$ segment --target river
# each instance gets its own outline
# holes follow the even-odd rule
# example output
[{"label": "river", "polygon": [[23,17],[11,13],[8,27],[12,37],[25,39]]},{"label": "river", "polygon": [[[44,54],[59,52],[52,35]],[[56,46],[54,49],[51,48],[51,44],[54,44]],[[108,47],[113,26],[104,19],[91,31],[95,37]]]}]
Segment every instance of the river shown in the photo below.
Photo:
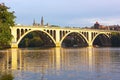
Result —
[{"label": "river", "polygon": [[120,48],[96,48],[89,47],[85,48],[49,48],[45,49],[31,48],[22,48],[14,49],[0,50],[0,71],[1,73],[6,72],[10,72],[10,74],[12,74],[14,78],[14,80],[120,80]]}]

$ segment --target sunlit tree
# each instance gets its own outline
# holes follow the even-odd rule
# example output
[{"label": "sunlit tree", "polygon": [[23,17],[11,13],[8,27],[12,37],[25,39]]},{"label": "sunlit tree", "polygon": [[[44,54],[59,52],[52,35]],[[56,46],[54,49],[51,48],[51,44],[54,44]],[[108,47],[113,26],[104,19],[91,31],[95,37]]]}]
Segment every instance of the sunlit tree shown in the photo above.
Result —
[{"label": "sunlit tree", "polygon": [[0,48],[4,48],[9,46],[12,38],[10,27],[14,26],[15,23],[14,18],[15,20],[14,11],[12,11],[12,12],[8,10],[11,8],[7,7],[4,3],[1,3],[0,6]]}]

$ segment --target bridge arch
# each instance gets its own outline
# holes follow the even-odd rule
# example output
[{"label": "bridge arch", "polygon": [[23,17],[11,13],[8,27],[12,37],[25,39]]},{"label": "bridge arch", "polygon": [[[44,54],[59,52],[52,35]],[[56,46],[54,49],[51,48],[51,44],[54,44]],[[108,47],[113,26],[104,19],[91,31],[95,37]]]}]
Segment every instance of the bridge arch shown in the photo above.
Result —
[{"label": "bridge arch", "polygon": [[[93,37],[93,38],[91,42],[93,46],[101,46],[99,45],[97,44],[102,44],[100,45],[104,47],[109,46],[111,45],[110,36],[106,33],[99,33],[97,34]],[[100,41],[101,41],[101,42],[100,43]]]},{"label": "bridge arch", "polygon": [[42,32],[46,34],[53,42],[55,44],[56,43],[53,37],[48,33],[44,31],[40,30],[30,30],[28,31],[21,36],[20,37],[17,42],[17,45],[19,45],[19,44],[24,37],[28,34],[32,32]]},{"label": "bridge arch", "polygon": [[82,39],[82,41],[86,44],[87,44],[88,47],[88,41],[86,37],[82,34],[81,33],[76,31],[77,32],[67,32],[69,33],[65,34],[65,37],[64,35],[60,41],[61,47],[63,43],[66,38],[72,34],[76,34],[74,35],[77,36],[81,39]]}]

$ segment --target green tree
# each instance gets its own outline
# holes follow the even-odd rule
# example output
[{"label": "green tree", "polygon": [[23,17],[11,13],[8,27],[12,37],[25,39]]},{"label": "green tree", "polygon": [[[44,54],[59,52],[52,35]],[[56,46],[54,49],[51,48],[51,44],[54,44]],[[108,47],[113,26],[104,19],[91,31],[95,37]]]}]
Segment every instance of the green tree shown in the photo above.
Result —
[{"label": "green tree", "polygon": [[40,47],[44,45],[44,43],[42,39],[40,37],[39,33],[35,32],[32,32],[30,33],[24,37],[24,40],[23,38],[19,45],[19,47]]},{"label": "green tree", "polygon": [[4,5],[6,4],[2,3],[0,5],[0,48],[5,48],[9,46],[12,38],[10,27],[14,26],[15,22],[14,20],[16,17],[14,15],[14,11],[10,12],[9,10],[10,8]]},{"label": "green tree", "polygon": [[115,47],[120,47],[120,34],[118,33],[112,33],[111,40],[112,46]]}]

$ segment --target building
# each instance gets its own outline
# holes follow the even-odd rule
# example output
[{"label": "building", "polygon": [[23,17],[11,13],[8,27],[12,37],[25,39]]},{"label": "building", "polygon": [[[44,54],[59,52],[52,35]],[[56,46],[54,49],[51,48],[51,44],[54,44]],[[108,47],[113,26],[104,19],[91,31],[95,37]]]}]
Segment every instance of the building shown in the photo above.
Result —
[{"label": "building", "polygon": [[100,25],[97,21],[94,25],[94,29],[99,29]]},{"label": "building", "polygon": [[36,23],[35,18],[33,21],[33,26],[44,26],[44,20],[42,15],[41,19],[41,23]]}]

